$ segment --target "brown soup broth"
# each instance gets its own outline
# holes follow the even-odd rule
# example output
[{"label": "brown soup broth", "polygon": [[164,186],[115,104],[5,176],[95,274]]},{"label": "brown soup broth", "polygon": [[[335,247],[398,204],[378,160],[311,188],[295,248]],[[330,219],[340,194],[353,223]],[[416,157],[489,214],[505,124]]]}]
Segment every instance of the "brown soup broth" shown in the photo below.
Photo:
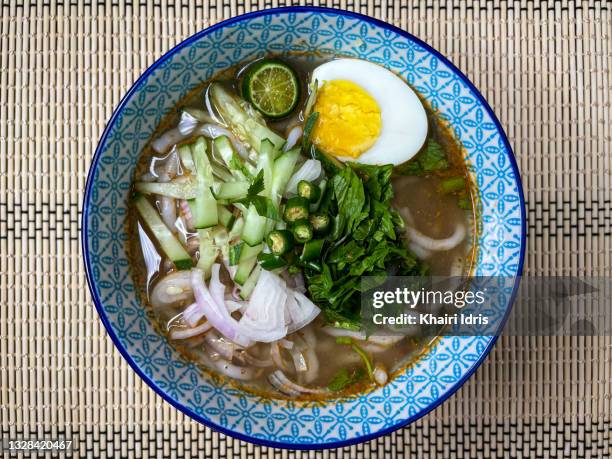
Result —
[{"label": "brown soup broth", "polygon": [[[395,197],[393,203],[397,209],[407,208],[412,216],[414,228],[434,239],[448,237],[459,223],[466,226],[468,236],[460,245],[449,251],[435,252],[427,259],[432,275],[449,275],[452,271],[452,265],[460,260],[462,273],[467,274],[471,272],[476,253],[477,219],[475,212],[460,209],[457,204],[457,196],[453,194],[443,194],[439,188],[440,181],[447,176],[464,176],[467,181],[467,191],[473,203],[477,203],[477,196],[460,146],[450,131],[424,100],[422,100],[429,118],[429,135],[443,147],[452,168],[444,173],[416,177],[396,175],[393,179]],[[140,299],[159,332],[167,335],[172,315],[154,310],[149,300],[150,289],[160,277],[173,269],[172,263],[165,259],[160,251],[162,272],[151,276],[146,269],[139,238],[139,218],[134,208],[130,205],[126,227],[128,238],[128,256],[133,277]],[[337,344],[334,338],[320,331],[323,320],[319,317],[311,326],[316,338],[316,351],[319,361],[319,369],[316,379],[307,385],[326,387],[340,369],[345,368],[351,372],[363,368],[363,363],[356,353],[346,351],[346,345]],[[392,377],[408,365],[414,363],[433,341],[429,338],[406,338],[386,350],[373,354],[375,363],[382,364]],[[307,84],[311,71],[320,64],[332,59],[330,55],[312,54],[291,54],[281,57],[297,71],[302,86],[299,107],[303,106],[307,92]],[[176,126],[181,112],[186,108],[204,109],[204,95],[210,82],[208,80],[186,96],[162,121],[151,138],[156,138],[165,131]],[[216,378],[220,377],[213,370],[209,370],[203,360],[203,337],[199,336],[190,339],[170,342],[182,355]],[[285,398],[266,379],[272,369],[259,369],[260,375],[249,383],[235,382],[239,387],[270,397]],[[300,397],[303,401],[353,395],[376,387],[366,380],[352,385],[342,392],[334,392],[327,396],[311,395]],[[213,80],[223,82],[226,87],[239,94],[238,80],[244,65],[239,65],[217,75]],[[151,162],[160,157],[147,143],[137,163],[135,177],[139,178],[149,170]],[[269,127],[284,136],[286,129],[297,122],[299,117],[292,115],[286,119],[268,123]],[[268,344],[259,343],[253,353],[262,359],[270,352]],[[174,312],[178,313],[188,305],[179,304]],[[291,379],[301,382],[294,374]],[[154,199],[150,200],[155,205],[160,204]],[[285,355],[286,360],[291,361],[289,356]]]}]

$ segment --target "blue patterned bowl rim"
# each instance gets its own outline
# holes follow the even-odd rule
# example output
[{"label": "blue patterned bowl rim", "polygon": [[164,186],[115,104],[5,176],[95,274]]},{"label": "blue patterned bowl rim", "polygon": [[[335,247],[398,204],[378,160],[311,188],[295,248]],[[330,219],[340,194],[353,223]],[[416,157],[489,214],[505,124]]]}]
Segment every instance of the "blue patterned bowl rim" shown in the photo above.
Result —
[{"label": "blue patterned bowl rim", "polygon": [[323,449],[344,447],[374,439],[391,433],[408,425],[432,411],[448,399],[463,385],[482,363],[491,351],[497,340],[497,336],[493,337],[474,364],[449,391],[440,397],[425,409],[394,425],[376,432],[345,440],[321,444],[299,444],[265,440],[230,430],[214,423],[177,402],[142,371],[120,341],[103,308],[102,301],[96,293],[94,286],[93,268],[87,243],[89,208],[96,170],[102,155],[102,149],[113,126],[128,101],[150,74],[183,48],[188,47],[201,38],[218,30],[244,20],[269,15],[296,13],[319,13],[337,15],[359,20],[397,34],[419,45],[447,65],[472,92],[493,121],[506,150],[509,162],[516,179],[520,205],[521,221],[520,251],[515,282],[503,323],[507,318],[515,299],[523,268],[526,243],[526,217],[524,196],[518,166],[511,146],[499,121],[491,108],[482,95],[465,75],[443,55],[422,40],[399,28],[383,21],[361,14],[340,9],[310,6],[272,8],[239,15],[211,26],[189,37],[167,52],[150,66],[133,84],[114,111],[101,137],[94,155],[87,179],[83,204],[81,241],[87,280],[94,304],[109,336],[121,354],[136,373],[162,398],[180,411],[201,423],[215,430],[238,439],[264,446],[289,449]]}]

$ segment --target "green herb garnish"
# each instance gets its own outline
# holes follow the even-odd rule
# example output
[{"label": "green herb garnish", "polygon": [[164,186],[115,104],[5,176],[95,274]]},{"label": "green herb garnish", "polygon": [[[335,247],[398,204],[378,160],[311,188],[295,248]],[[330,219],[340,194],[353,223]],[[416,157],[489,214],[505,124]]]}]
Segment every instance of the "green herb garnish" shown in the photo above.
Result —
[{"label": "green herb garnish", "polygon": [[447,170],[450,166],[443,150],[439,143],[432,139],[429,139],[426,144],[417,154],[413,159],[398,168],[398,173],[405,175],[424,175],[429,173]]},{"label": "green herb garnish", "polygon": [[246,197],[236,202],[243,204],[248,207],[252,203],[260,216],[266,217],[275,220],[279,219],[278,211],[273,201],[269,197],[263,196],[260,194],[264,189],[264,178],[263,171],[262,169],[254,179],[249,188]]},{"label": "green herb garnish", "polygon": [[418,260],[407,250],[399,232],[403,225],[396,211],[391,208],[393,193],[391,183],[392,165],[376,166],[349,163],[334,175],[330,176],[322,202],[326,212],[330,217],[330,231],[326,237],[328,243],[320,258],[320,270],[304,268],[304,274],[311,299],[322,308],[329,323],[343,324],[344,328],[359,329],[361,321],[361,276],[375,276],[382,279],[387,275],[418,276],[427,274],[427,267]]},{"label": "green herb garnish", "polygon": [[328,386],[329,390],[336,392],[341,391],[353,384],[362,380],[365,375],[363,369],[359,368],[349,372],[345,367],[336,373],[331,381]]}]

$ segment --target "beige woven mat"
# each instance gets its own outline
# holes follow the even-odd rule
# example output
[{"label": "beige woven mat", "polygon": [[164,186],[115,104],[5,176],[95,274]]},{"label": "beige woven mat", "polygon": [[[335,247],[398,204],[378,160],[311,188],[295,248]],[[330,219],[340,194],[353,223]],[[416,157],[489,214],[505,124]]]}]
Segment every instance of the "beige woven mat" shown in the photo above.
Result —
[{"label": "beige woven mat", "polygon": [[[185,1],[65,2],[2,3],[0,14],[0,421],[3,437],[18,438],[44,435],[73,437],[80,455],[95,457],[283,457],[308,455],[257,447],[216,433],[190,420],[159,398],[129,369],[107,336],[89,297],[80,255],[79,232],[83,189],[91,158],[105,123],[129,86],[160,55],[191,34],[225,18],[259,8],[278,6],[277,2],[220,0]],[[335,1],[326,4],[376,16],[414,33],[448,56],[483,92],[504,125],[516,153],[526,193],[529,224],[526,273],[612,275],[612,105],[612,5],[604,3],[457,2]],[[428,416],[393,435],[347,449],[322,453],[327,457],[409,457],[612,457],[612,338],[502,338],[486,362],[455,396]]]}]

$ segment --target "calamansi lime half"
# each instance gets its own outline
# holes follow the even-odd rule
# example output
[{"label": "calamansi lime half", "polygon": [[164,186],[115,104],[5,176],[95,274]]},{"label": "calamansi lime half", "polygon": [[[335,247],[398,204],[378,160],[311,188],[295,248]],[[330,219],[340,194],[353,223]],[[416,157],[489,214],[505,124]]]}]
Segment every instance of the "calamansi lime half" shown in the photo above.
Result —
[{"label": "calamansi lime half", "polygon": [[298,77],[294,70],[282,61],[274,59],[275,60],[262,60],[252,65],[245,73],[242,86],[243,95],[254,107],[265,115],[272,118],[280,118],[289,114],[298,103],[300,91]]}]

